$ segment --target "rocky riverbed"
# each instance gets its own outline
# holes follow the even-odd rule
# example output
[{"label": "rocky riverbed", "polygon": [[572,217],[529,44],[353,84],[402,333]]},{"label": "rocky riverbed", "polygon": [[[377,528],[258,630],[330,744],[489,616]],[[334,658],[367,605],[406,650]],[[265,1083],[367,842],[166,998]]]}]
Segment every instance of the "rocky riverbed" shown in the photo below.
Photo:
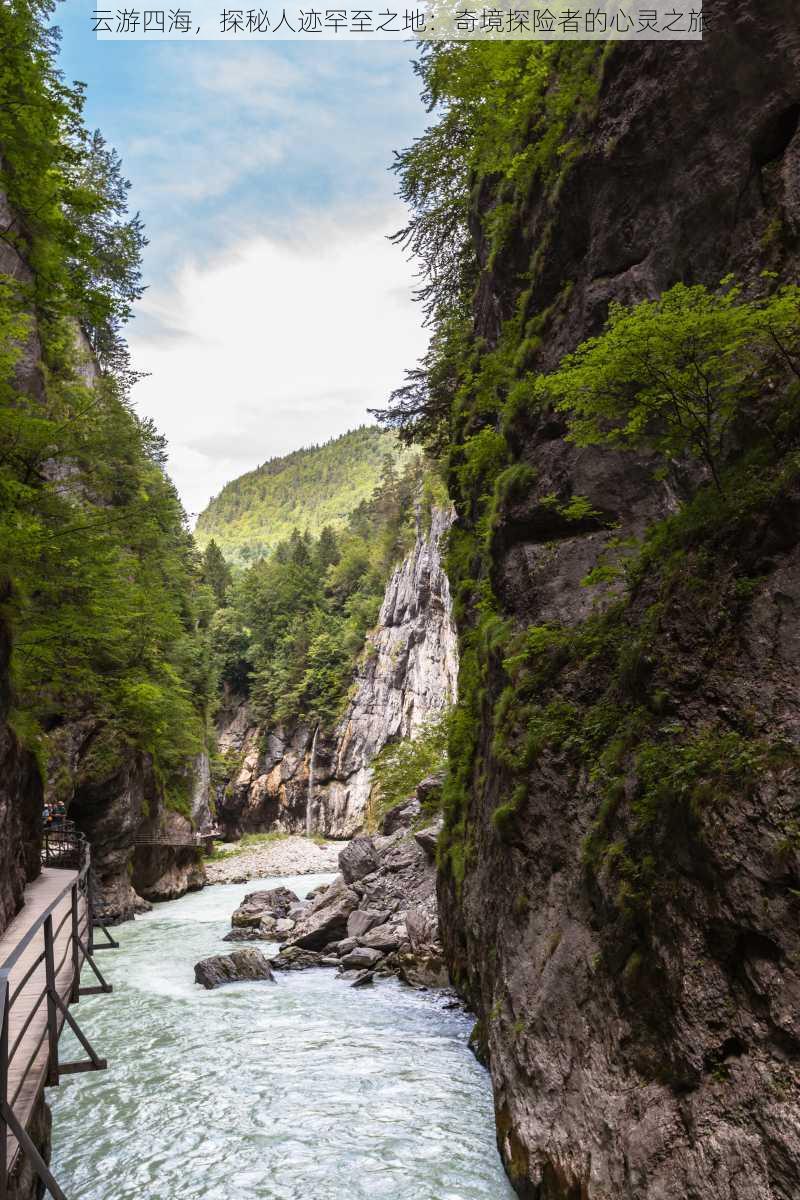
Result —
[{"label": "rocky riverbed", "polygon": [[[195,983],[193,965],[212,956],[245,948],[225,941],[231,913],[246,892],[281,886],[300,897],[331,879],[331,873],[207,888],[167,903],[116,930],[121,948],[105,956],[102,966],[114,988],[114,997],[82,997],[79,1022],[112,1069],[91,1075],[66,1075],[47,1095],[54,1108],[54,1174],[69,1197],[86,1200],[428,1200],[515,1200],[496,1153],[490,1079],[466,1047],[472,1020],[438,994],[405,987],[390,979],[355,991],[338,981],[334,969],[275,973],[275,980],[250,980],[208,989]],[[63,1057],[82,1053],[70,1030],[63,1032]],[[273,958],[278,947],[254,942],[251,947]]]},{"label": "rocky riverbed", "polygon": [[319,843],[302,836],[290,836],[283,838],[256,843],[239,850],[234,845],[224,859],[208,861],[205,866],[207,883],[238,883],[271,876],[326,874],[338,870],[338,856],[343,843],[328,842]]},{"label": "rocky riverbed", "polygon": [[357,987],[379,977],[394,975],[418,987],[446,987],[448,979],[439,938],[435,883],[435,850],[439,829],[438,820],[416,830],[412,825],[419,812],[418,805],[396,811],[384,826],[392,831],[376,836],[360,836],[345,845],[338,853],[339,874],[332,883],[315,889],[303,898],[280,887],[248,893],[232,915],[228,942],[283,942],[279,952],[271,961],[274,970],[298,970],[318,966],[337,968],[341,979]]}]

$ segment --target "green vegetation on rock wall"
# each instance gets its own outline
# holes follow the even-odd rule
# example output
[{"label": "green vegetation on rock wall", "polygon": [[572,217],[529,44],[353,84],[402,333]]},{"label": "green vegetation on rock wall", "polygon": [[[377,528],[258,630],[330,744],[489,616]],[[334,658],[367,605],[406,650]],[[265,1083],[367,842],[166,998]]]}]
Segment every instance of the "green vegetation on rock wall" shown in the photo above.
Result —
[{"label": "green vegetation on rock wall", "polygon": [[439,46],[425,49],[418,69],[434,114],[431,129],[398,159],[402,191],[414,210],[401,240],[422,254],[432,347],[383,418],[442,457],[457,513],[447,561],[461,648],[458,703],[450,724],[438,892],[448,966],[480,1017],[476,1038],[493,1071],[499,1148],[518,1194],[560,1200],[581,1196],[794,1194],[800,1144],[774,1106],[771,1080],[782,1080],[781,1105],[797,1104],[797,1079],[783,1076],[786,1043],[796,1044],[795,1011],[784,999],[798,987],[797,899],[800,887],[797,611],[800,600],[800,309],[796,284],[800,249],[798,37],[780,40],[788,6],[771,6],[758,46],[751,39],[755,5],[719,0],[717,33],[696,47],[556,45]]},{"label": "green vegetation on rock wall", "polygon": [[317,538],[325,527],[344,529],[351,513],[364,501],[369,500],[380,480],[384,463],[387,457],[401,470],[415,455],[399,443],[394,435],[375,426],[362,426],[324,444],[301,449],[272,460],[228,483],[199,516],[194,536],[202,548],[213,538],[230,562],[249,563],[269,554],[296,529]]},{"label": "green vegetation on rock wall", "polygon": [[21,1],[0,7],[0,188],[9,205],[0,253],[0,475],[0,542],[3,570],[14,588],[5,604],[14,634],[15,725],[44,758],[68,722],[87,721],[92,746],[81,767],[86,781],[108,778],[129,751],[149,754],[169,801],[184,805],[188,760],[204,747],[210,678],[206,628],[214,605],[211,590],[201,584],[197,557],[176,492],[164,472],[165,444],[149,422],[136,416],[127,397],[132,377],[121,330],[140,291],[139,255],[143,240],[140,221],[127,213],[126,186],[116,155],[82,125],[82,88],[67,86],[55,67],[56,40],[46,27],[52,6]]},{"label": "green vegetation on rock wall", "polygon": [[[458,892],[475,857],[478,816],[488,771],[497,795],[491,824],[499,842],[513,845],[538,772],[554,762],[590,784],[597,798],[596,820],[585,846],[585,868],[616,876],[618,908],[633,921],[643,943],[653,894],[670,876],[670,834],[676,811],[690,815],[704,793],[748,787],[755,771],[785,761],[788,750],[783,733],[683,719],[670,685],[669,631],[683,610],[689,623],[701,605],[719,604],[720,631],[734,626],[757,580],[736,579],[737,546],[793,494],[800,464],[800,312],[797,288],[780,287],[780,276],[766,271],[743,288],[727,279],[715,290],[678,286],[658,300],[610,308],[608,330],[559,363],[547,342],[567,310],[572,284],[566,281],[546,308],[535,307],[554,216],[574,165],[591,141],[592,121],[609,55],[594,46],[522,45],[427,47],[417,68],[437,123],[397,160],[402,193],[414,207],[414,217],[398,238],[422,255],[427,270],[423,292],[435,331],[430,352],[381,418],[407,441],[419,440],[441,453],[460,520],[451,535],[448,565],[462,645],[459,703],[451,724],[441,864]],[[674,483],[680,510],[637,539],[613,539],[614,518],[594,508],[584,496],[545,491],[525,449],[543,435],[589,445],[619,446],[649,457],[651,478]],[[604,530],[602,554],[584,580],[590,614],[576,624],[529,624],[498,599],[497,565],[514,521],[536,542]],[[528,249],[522,234],[535,211],[540,240]]]}]

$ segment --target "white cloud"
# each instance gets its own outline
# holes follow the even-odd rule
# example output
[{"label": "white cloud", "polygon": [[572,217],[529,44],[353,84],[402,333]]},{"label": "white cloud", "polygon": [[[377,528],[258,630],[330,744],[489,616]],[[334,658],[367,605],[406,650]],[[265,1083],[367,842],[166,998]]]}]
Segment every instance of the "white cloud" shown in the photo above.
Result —
[{"label": "white cloud", "polygon": [[382,406],[426,345],[419,306],[412,304],[413,267],[384,235],[402,224],[402,213],[394,209],[368,221],[359,215],[299,224],[293,241],[256,236],[234,246],[215,262],[193,262],[180,269],[167,287],[148,292],[140,307],[144,321],[132,327],[130,342],[136,367],[152,374],[135,388],[138,409],[154,418],[171,446],[169,469],[189,512],[199,512],[224,483],[270,457],[342,432],[365,420],[367,407]]}]

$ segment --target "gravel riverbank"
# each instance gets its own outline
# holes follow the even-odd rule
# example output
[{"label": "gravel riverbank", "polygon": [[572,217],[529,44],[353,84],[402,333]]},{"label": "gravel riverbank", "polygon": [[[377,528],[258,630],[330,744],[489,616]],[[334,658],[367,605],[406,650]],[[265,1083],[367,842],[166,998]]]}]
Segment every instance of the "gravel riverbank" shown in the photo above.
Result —
[{"label": "gravel riverbank", "polygon": [[234,883],[271,876],[323,874],[338,871],[338,855],[346,842],[330,842],[319,844],[301,836],[291,836],[249,846],[239,851],[233,851],[223,859],[205,862],[205,870],[208,883]]}]

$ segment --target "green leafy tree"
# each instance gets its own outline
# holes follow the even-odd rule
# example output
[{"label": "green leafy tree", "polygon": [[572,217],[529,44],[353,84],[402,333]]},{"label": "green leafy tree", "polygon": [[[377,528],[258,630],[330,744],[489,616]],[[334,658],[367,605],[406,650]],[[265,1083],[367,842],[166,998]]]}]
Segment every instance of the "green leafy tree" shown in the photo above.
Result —
[{"label": "green leafy tree", "polygon": [[704,461],[716,486],[721,489],[721,465],[737,422],[742,418],[760,422],[759,401],[773,394],[776,384],[788,376],[800,380],[800,288],[785,286],[767,298],[747,300],[736,285],[714,292],[704,287],[678,284],[657,299],[629,307],[612,304],[605,332],[585,342],[550,375],[536,378],[534,398],[552,402],[569,416],[570,438],[580,445],[598,444],[653,449],[669,460],[688,452]]},{"label": "green leafy tree", "polygon": [[340,551],[335,532],[331,526],[324,526],[320,534],[315,553],[315,563],[320,571],[325,572],[329,566],[335,566],[340,560]]},{"label": "green leafy tree", "polygon": [[83,778],[112,769],[126,750],[149,754],[167,801],[185,807],[189,759],[203,747],[213,678],[208,654],[209,592],[200,582],[196,552],[175,489],[164,474],[165,444],[150,422],[138,418],[127,399],[132,376],[121,330],[140,289],[139,258],[144,239],[139,218],[127,215],[127,187],[116,154],[82,125],[83,88],[65,84],[56,66],[57,35],[47,27],[52,5],[15,0],[0,7],[0,178],[13,215],[0,236],[32,269],[30,284],[0,275],[0,541],[4,571],[13,587],[3,589],[4,608],[13,628],[14,720],[47,756],[57,752],[58,732],[74,720],[86,721],[94,734],[79,769]]}]

